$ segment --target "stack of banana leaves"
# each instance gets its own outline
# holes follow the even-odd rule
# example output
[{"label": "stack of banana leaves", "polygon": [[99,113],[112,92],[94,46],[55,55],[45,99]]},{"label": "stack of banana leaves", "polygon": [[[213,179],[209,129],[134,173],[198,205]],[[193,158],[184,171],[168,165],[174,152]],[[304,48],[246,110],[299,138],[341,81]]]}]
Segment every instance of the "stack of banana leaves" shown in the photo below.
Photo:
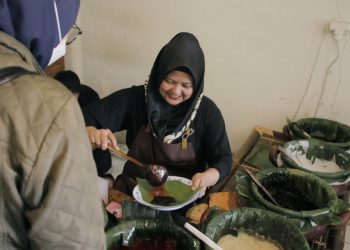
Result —
[{"label": "stack of banana leaves", "polygon": [[[238,236],[242,232],[248,233],[251,235],[258,235],[275,243],[285,250],[291,250],[295,249],[302,250],[306,250],[310,249],[308,244],[305,238],[298,228],[287,220],[286,218],[276,213],[266,210],[244,207],[246,208],[238,208],[222,213],[220,213],[210,218],[208,218],[203,232],[216,242],[223,236],[228,234]],[[204,247],[207,250],[212,249],[207,246]],[[236,249],[242,249],[238,245]]]},{"label": "stack of banana leaves", "polygon": [[276,205],[267,197],[251,179],[248,175],[240,171],[236,173],[236,189],[240,195],[247,198],[250,202],[249,206],[272,211],[285,217],[296,226],[305,235],[313,232],[319,225],[341,225],[343,222],[340,216],[348,212],[349,205],[339,198],[334,190],[327,182],[313,174],[293,168],[271,168],[259,171],[255,176],[271,194],[278,204]]},{"label": "stack of banana leaves", "polygon": [[293,122],[288,119],[287,120],[288,133],[294,140],[303,139],[308,139],[313,138],[325,141],[326,142],[335,146],[343,148],[345,150],[350,150],[350,126],[331,120],[319,118],[305,118],[297,121]]}]

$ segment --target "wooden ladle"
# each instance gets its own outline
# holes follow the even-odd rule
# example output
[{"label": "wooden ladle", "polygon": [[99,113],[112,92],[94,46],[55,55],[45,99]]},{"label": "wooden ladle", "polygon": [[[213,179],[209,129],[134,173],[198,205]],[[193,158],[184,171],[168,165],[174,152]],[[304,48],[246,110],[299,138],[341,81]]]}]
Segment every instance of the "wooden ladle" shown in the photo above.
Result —
[{"label": "wooden ladle", "polygon": [[254,182],[254,183],[258,185],[261,189],[269,198],[276,206],[280,206],[278,202],[275,200],[271,194],[263,185],[255,176],[247,167],[243,167],[243,169],[250,177]]},{"label": "wooden ladle", "polygon": [[168,171],[164,166],[160,165],[156,165],[146,164],[142,163],[136,159],[126,154],[120,150],[112,147],[113,146],[108,146],[109,151],[118,156],[124,159],[128,160],[136,165],[145,169],[146,179],[150,185],[155,186],[160,186],[165,183],[168,177]]}]

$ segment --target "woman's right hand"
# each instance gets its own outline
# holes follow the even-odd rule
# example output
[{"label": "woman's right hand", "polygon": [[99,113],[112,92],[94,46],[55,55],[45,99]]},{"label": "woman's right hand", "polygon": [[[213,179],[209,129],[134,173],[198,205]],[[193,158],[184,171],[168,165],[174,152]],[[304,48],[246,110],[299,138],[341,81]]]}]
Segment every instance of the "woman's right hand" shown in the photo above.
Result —
[{"label": "woman's right hand", "polygon": [[99,148],[103,150],[105,150],[110,146],[119,149],[116,138],[110,129],[96,129],[96,128],[92,126],[85,127],[93,150],[97,148]]}]

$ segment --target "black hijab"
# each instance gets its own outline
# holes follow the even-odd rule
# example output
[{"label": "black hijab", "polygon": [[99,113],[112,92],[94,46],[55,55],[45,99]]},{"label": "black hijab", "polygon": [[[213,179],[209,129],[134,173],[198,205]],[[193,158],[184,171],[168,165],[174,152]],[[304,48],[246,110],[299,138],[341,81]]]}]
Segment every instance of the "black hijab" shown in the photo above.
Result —
[{"label": "black hijab", "polygon": [[[182,32],[176,35],[172,40],[161,49],[155,61],[148,81],[145,85],[147,108],[148,121],[153,132],[158,139],[170,143],[180,138],[186,129],[190,127],[191,123],[195,117],[196,113],[201,101],[204,84],[204,76],[205,66],[204,55],[198,41],[195,36],[189,33]],[[193,93],[189,99],[175,106],[167,103],[159,93],[160,82],[165,78],[167,74],[174,70],[183,71],[190,74],[193,79]]]}]

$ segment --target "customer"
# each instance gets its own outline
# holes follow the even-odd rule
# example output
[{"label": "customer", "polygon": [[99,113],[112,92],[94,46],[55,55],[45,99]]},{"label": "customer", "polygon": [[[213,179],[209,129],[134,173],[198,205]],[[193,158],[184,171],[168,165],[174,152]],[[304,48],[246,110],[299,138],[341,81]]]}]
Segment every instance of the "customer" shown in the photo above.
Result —
[{"label": "customer", "polygon": [[[202,196],[207,188],[216,185],[221,185],[226,176],[230,174],[232,159],[231,151],[225,128],[224,120],[219,109],[210,99],[203,95],[205,65],[203,52],[195,36],[188,33],[179,33],[167,44],[160,51],[153,66],[149,80],[144,86],[136,86],[118,91],[104,98],[99,102],[89,105],[84,111],[88,134],[93,147],[106,149],[109,142],[115,147],[119,146],[112,132],[127,130],[126,141],[129,150],[128,154],[147,164],[158,164],[166,166],[170,174],[192,179],[192,189],[200,188]],[[144,171],[139,167],[128,161],[125,165],[122,173],[115,182],[115,188],[130,195],[136,183],[135,177],[145,177]]]},{"label": "customer", "polygon": [[59,57],[63,56],[68,32],[75,22],[80,2],[76,0],[55,1],[51,0],[17,0],[15,1],[2,1],[0,7],[0,143],[0,249],[89,249],[93,250],[105,248],[105,237],[103,229],[103,221],[102,204],[96,178],[96,169],[94,165],[81,111],[74,97],[63,86],[53,79],[45,76],[42,69]]},{"label": "customer", "polygon": [[[61,71],[56,74],[54,78],[59,81],[71,91],[78,100],[80,107],[82,108],[93,102],[100,100],[98,93],[90,87],[86,85],[81,84],[80,80],[77,74],[70,70],[64,70],[66,71]],[[96,165],[99,176],[103,177],[107,171],[111,168],[112,164],[111,156],[109,151],[98,149],[93,150],[93,155]]]}]

